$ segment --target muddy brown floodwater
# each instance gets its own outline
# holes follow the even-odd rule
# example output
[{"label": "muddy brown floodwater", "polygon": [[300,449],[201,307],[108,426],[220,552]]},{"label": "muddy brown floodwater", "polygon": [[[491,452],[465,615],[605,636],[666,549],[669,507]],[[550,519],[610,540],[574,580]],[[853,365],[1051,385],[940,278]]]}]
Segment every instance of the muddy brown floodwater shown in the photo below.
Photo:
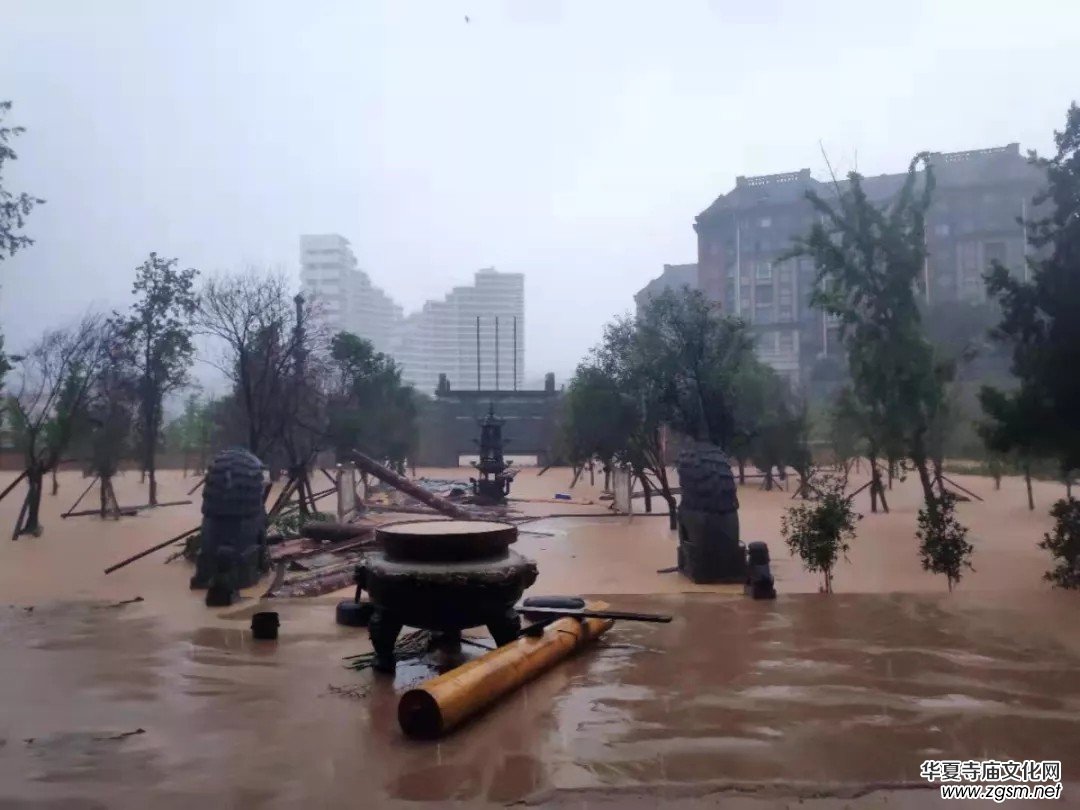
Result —
[{"label": "muddy brown floodwater", "polygon": [[[161,565],[165,551],[105,578],[105,565],[194,524],[197,504],[113,522],[57,518],[81,489],[78,475],[64,475],[60,496],[46,499],[44,536],[0,541],[0,808],[273,808],[406,805],[417,801],[588,807],[945,807],[918,771],[923,759],[1049,759],[1063,762],[1064,804],[1077,806],[1080,788],[1080,642],[1076,595],[1050,591],[1038,579],[1047,562],[1034,546],[1045,527],[1045,509],[1057,494],[1050,484],[1039,485],[1040,512],[1027,512],[1021,482],[1007,481],[999,494],[982,478],[957,479],[993,499],[960,507],[976,543],[975,569],[953,594],[918,567],[913,531],[917,495],[905,484],[893,491],[894,513],[866,517],[831,597],[815,594],[817,583],[783,554],[776,531],[790,494],[740,490],[745,539],[767,539],[776,559],[780,599],[761,603],[655,571],[673,563],[673,541],[662,518],[548,520],[529,524],[517,548],[538,560],[541,574],[533,592],[601,594],[615,608],[672,613],[671,625],[618,623],[598,644],[550,671],[439,743],[406,741],[396,725],[397,695],[429,674],[422,665],[403,666],[394,681],[343,667],[343,656],[370,650],[364,633],[333,624],[334,596],[273,602],[283,618],[279,642],[256,642],[248,629],[251,614],[266,605],[253,597],[228,610],[209,610],[186,587],[187,565]],[[547,498],[568,484],[566,470],[520,476],[514,494]],[[572,506],[528,503],[523,512],[603,511],[607,504]],[[129,474],[117,489],[122,503],[140,503],[137,478]],[[166,475],[162,497],[180,496],[192,482]],[[12,526],[19,503],[0,503],[0,526]],[[574,495],[598,494],[580,484]]]}]

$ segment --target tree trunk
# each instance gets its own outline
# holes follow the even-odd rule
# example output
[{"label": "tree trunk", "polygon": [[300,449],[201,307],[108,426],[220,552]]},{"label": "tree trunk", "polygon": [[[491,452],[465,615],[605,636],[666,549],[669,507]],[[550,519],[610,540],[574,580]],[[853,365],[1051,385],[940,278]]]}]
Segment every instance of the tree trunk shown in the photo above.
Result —
[{"label": "tree trunk", "polygon": [[42,530],[39,519],[40,505],[43,489],[44,470],[34,470],[27,473],[28,489],[13,539],[19,535],[30,534],[36,536],[40,535]]},{"label": "tree trunk", "polygon": [[770,464],[765,470],[763,484],[765,491],[771,491],[773,488],[772,467]]},{"label": "tree trunk", "polygon": [[670,493],[670,488],[665,484],[662,494],[669,507],[669,530],[675,531],[678,527],[677,504],[674,494]]},{"label": "tree trunk", "polygon": [[929,469],[926,459],[921,457],[914,457],[913,461],[915,465],[923,491],[924,498],[924,502],[929,509],[936,510],[938,498],[934,491],[934,482]]},{"label": "tree trunk", "polygon": [[1025,460],[1023,464],[1023,469],[1026,486],[1029,510],[1034,510],[1035,506],[1033,496],[1030,462]]},{"label": "tree trunk", "polygon": [[568,489],[573,489],[577,482],[580,476],[584,470],[584,466],[573,467],[574,474],[571,482]]},{"label": "tree trunk", "polygon": [[890,459],[888,463],[887,470],[887,487],[890,492],[893,488],[894,475],[895,467],[895,462]]},{"label": "tree trunk", "polygon": [[52,483],[51,494],[52,496],[56,496],[59,490],[59,486],[57,476],[57,470],[58,464],[52,468],[51,475],[51,485]]},{"label": "tree trunk", "polygon": [[868,459],[871,467],[871,481],[868,488],[870,493],[871,513],[877,513],[878,509],[878,500],[876,470],[876,456],[872,455]]},{"label": "tree trunk", "polygon": [[647,478],[642,470],[638,470],[635,474],[642,485],[646,513],[652,513],[652,490]]},{"label": "tree trunk", "polygon": [[738,472],[738,481],[740,485],[745,485],[745,466],[746,460],[743,458],[737,458]]},{"label": "tree trunk", "polygon": [[609,465],[605,464],[603,468],[604,476],[604,481],[603,492],[611,492],[611,469]]},{"label": "tree trunk", "polygon": [[144,463],[144,467],[149,479],[148,505],[156,507],[158,503],[157,494],[156,469],[156,446],[158,438],[157,429],[157,413],[156,407],[151,415],[151,423],[147,430]]},{"label": "tree trunk", "polygon": [[592,461],[590,461],[588,467],[590,475],[590,486],[595,486],[594,466]]},{"label": "tree trunk", "polygon": [[932,461],[934,473],[934,482],[938,489],[938,493],[943,496],[946,492],[943,477],[943,461],[939,458],[934,458]]},{"label": "tree trunk", "polygon": [[1001,486],[1001,481],[1002,477],[1000,472],[995,472],[993,475],[994,482],[994,486],[995,490],[1000,490]]}]

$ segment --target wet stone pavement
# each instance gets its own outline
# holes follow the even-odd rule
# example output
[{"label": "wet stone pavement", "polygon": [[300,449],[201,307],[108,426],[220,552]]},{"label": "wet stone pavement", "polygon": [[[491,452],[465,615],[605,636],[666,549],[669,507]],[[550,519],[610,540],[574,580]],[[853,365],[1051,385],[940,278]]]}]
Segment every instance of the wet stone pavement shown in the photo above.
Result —
[{"label": "wet stone pavement", "polygon": [[1002,601],[966,595],[798,595],[768,603],[710,594],[604,597],[613,607],[673,613],[671,625],[617,624],[600,643],[554,669],[439,743],[404,740],[396,723],[396,694],[428,674],[421,666],[402,667],[395,682],[344,668],[341,656],[369,650],[364,634],[333,625],[333,600],[281,601],[282,630],[279,642],[253,642],[247,627],[253,605],[207,618],[202,628],[153,614],[141,603],[117,608],[79,603],[0,608],[0,807],[216,807],[386,806],[415,801],[636,806],[728,799],[726,806],[786,806],[787,800],[841,802],[896,796],[890,807],[927,806],[937,796],[918,776],[923,759],[1061,759],[1066,787],[1064,804],[1073,802],[1080,765],[1080,639],[1074,630],[1075,602],[1046,592]]}]

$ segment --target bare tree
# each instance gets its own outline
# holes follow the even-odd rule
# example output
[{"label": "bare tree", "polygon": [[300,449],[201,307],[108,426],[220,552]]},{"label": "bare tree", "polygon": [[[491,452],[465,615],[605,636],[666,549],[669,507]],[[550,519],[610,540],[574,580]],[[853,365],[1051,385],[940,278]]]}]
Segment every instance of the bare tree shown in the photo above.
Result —
[{"label": "bare tree", "polygon": [[232,380],[235,409],[243,426],[247,449],[266,461],[273,452],[287,454],[289,463],[308,462],[316,436],[322,433],[319,421],[317,373],[325,342],[322,331],[318,328],[311,303],[292,297],[283,276],[262,274],[250,269],[243,273],[210,278],[201,291],[196,321],[198,331],[220,341],[218,356],[206,360]]},{"label": "bare tree", "polygon": [[102,347],[105,322],[100,316],[89,315],[72,328],[46,332],[37,344],[26,354],[15,358],[14,384],[9,395],[9,410],[15,435],[24,455],[24,474],[29,484],[12,539],[24,534],[40,535],[41,531],[39,512],[44,477],[61,462],[63,455],[75,437],[89,426],[86,409],[90,389],[101,369],[103,357]]}]

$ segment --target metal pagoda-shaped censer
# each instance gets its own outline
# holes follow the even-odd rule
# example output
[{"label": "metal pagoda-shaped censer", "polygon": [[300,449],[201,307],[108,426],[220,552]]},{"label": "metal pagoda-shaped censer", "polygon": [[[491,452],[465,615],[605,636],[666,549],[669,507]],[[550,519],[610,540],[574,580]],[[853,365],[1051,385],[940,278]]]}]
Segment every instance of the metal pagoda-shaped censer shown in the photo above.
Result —
[{"label": "metal pagoda-shaped censer", "polygon": [[497,418],[494,413],[494,405],[490,402],[488,415],[480,421],[481,434],[478,442],[480,451],[478,462],[472,462],[480,474],[479,479],[470,478],[474,495],[478,501],[489,503],[504,503],[517,470],[510,470],[511,464],[506,461],[504,455],[504,440],[502,434],[502,428],[505,420]]}]

